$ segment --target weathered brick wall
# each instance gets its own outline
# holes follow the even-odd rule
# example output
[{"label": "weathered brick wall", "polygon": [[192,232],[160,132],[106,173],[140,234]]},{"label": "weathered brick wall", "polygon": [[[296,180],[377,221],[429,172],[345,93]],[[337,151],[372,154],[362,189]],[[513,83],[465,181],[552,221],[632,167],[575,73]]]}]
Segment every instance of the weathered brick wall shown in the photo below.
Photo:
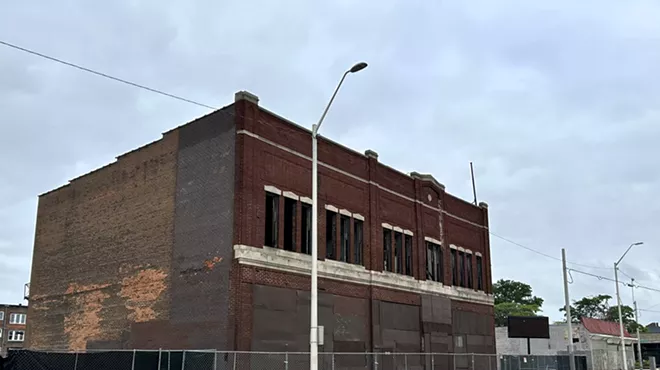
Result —
[{"label": "weathered brick wall", "polygon": [[29,310],[28,345],[32,348],[52,348],[77,350],[93,347],[121,348],[127,341],[131,324],[159,319],[168,320],[169,293],[167,287],[170,276],[178,136],[175,131],[166,135],[160,140],[119,157],[116,162],[72,181],[67,185],[41,196],[39,200],[31,281],[31,293]]}]

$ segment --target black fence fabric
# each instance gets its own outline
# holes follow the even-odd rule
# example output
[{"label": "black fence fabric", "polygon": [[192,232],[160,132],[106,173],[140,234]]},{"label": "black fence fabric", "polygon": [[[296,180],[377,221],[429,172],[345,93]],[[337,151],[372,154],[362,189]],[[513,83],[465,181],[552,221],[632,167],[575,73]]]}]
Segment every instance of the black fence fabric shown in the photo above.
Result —
[{"label": "black fence fabric", "polygon": [[[5,362],[3,370],[171,370],[188,369],[213,370],[218,360],[215,353],[172,351],[112,351],[93,353],[71,353],[39,352],[23,350],[10,352]],[[218,356],[222,362],[222,356]]]}]

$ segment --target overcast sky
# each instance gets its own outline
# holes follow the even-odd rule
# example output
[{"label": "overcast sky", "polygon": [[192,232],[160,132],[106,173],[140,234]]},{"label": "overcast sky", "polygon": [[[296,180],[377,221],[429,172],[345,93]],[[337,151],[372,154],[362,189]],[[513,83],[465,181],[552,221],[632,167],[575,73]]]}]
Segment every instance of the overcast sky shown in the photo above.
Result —
[{"label": "overcast sky", "polygon": [[[347,80],[323,127],[323,135],[359,150],[374,149],[381,161],[401,170],[431,173],[453,194],[471,200],[469,162],[474,161],[479,200],[489,202],[491,232],[558,258],[564,246],[571,261],[601,268],[574,267],[584,271],[613,278],[612,265],[630,244],[641,239],[646,244],[630,251],[621,268],[644,285],[660,288],[660,196],[660,145],[660,2],[607,0],[471,1],[266,1],[207,1],[120,0],[101,2],[65,0],[56,2],[6,1],[0,5],[0,40],[8,42],[217,107],[232,103],[234,92],[245,89],[259,96],[261,106],[306,126],[316,121],[343,71],[357,61],[366,60],[370,67]],[[161,137],[160,133],[209,112],[205,109],[108,80],[0,45],[0,303],[21,303],[23,286],[29,279],[38,194],[65,184],[68,180],[113,161],[117,155]],[[526,281],[546,302],[543,312],[557,320],[563,303],[561,263],[491,236],[494,277]],[[614,293],[614,283],[572,273],[571,297]],[[637,290],[639,307],[660,310],[660,293]],[[641,321],[660,320],[660,314],[644,312]],[[630,289],[622,290],[624,303],[631,304]]]}]

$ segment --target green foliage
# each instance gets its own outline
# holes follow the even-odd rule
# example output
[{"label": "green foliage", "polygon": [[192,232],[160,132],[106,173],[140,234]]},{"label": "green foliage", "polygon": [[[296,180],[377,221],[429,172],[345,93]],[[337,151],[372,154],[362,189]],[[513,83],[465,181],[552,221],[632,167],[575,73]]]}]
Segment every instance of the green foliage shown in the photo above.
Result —
[{"label": "green foliage", "polygon": [[[573,322],[579,322],[582,317],[606,320],[607,315],[610,308],[608,302],[612,297],[608,295],[599,295],[595,296],[589,296],[573,302],[571,306],[571,317]],[[566,310],[562,307],[559,311],[563,312]]]},{"label": "green foliage", "polygon": [[518,281],[499,279],[493,286],[494,297],[496,305],[500,303],[511,302],[527,305],[534,305],[541,307],[544,301],[543,299],[532,295],[532,289],[530,285]]},{"label": "green foliage", "polygon": [[495,305],[495,320],[496,326],[506,326],[508,322],[508,316],[536,316],[539,311],[540,311],[540,307],[533,304],[523,304],[512,302],[504,302]]},{"label": "green foliage", "polygon": [[511,280],[506,280],[500,279],[493,285],[493,289],[495,301],[495,320],[496,326],[507,326],[508,316],[535,316],[541,311],[541,307],[543,303],[543,299],[532,295],[532,289],[530,285],[524,283]]},{"label": "green foliage", "polygon": [[[613,298],[608,295],[598,295],[583,298],[572,303],[571,308],[571,316],[573,322],[579,322],[582,317],[584,317],[615,322],[619,322],[618,310],[618,306],[609,307],[609,301]],[[635,333],[638,327],[641,333],[647,329],[634,320],[634,310],[630,306],[622,305],[621,308],[623,322],[626,329],[630,333]],[[559,310],[564,313],[564,307]]]}]

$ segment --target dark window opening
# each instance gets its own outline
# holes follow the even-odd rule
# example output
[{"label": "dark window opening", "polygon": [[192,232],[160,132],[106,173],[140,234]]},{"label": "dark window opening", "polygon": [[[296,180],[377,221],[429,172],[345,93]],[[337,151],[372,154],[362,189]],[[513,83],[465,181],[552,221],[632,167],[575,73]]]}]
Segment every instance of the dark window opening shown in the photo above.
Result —
[{"label": "dark window opening", "polygon": [[360,265],[364,262],[362,260],[363,250],[363,221],[354,219],[354,258],[353,263]]},{"label": "dark window opening", "polygon": [[412,251],[412,236],[408,235],[405,235],[405,274],[409,276],[413,276]]},{"label": "dark window opening", "polygon": [[284,249],[290,251],[296,251],[296,219],[297,201],[293,199],[287,198],[285,196],[284,203]]},{"label": "dark window opening", "polygon": [[394,272],[399,273],[403,273],[403,235],[401,232],[394,232],[395,239],[394,260]]},{"label": "dark window opening", "polygon": [[302,210],[301,229],[302,233],[301,238],[301,252],[307,254],[311,254],[312,232],[312,206],[304,203],[302,203]]},{"label": "dark window opening", "polygon": [[342,215],[340,218],[340,260],[344,262],[348,262],[350,257],[350,217]]},{"label": "dark window opening", "polygon": [[458,285],[457,278],[458,278],[457,267],[457,260],[456,262],[457,256],[457,252],[455,249],[451,249],[451,265],[452,281],[452,285],[454,286]]},{"label": "dark window opening", "polygon": [[482,291],[484,290],[483,283],[483,274],[482,257],[480,256],[476,256],[477,270],[477,289]]},{"label": "dark window opening", "polygon": [[436,274],[434,270],[435,266],[434,267],[433,250],[433,246],[432,244],[427,242],[426,245],[426,279],[429,280],[435,280],[435,276]]},{"label": "dark window opening", "polygon": [[336,240],[337,220],[336,213],[326,209],[326,258],[329,259],[336,260]]},{"label": "dark window opening", "polygon": [[392,260],[391,262],[392,256],[392,231],[388,229],[383,229],[383,255],[384,271],[392,271]]},{"label": "dark window opening", "polygon": [[442,249],[439,245],[429,242],[426,243],[427,253],[427,280],[430,280],[438,282],[443,282],[443,262]]},{"label": "dark window opening", "polygon": [[467,287],[471,289],[473,289],[473,275],[472,258],[472,254],[468,254],[466,255],[467,263],[467,267],[466,271],[467,277]]},{"label": "dark window opening", "polygon": [[266,206],[265,229],[265,241],[263,245],[276,248],[278,247],[279,211],[279,195],[274,194],[270,193],[266,193]]},{"label": "dark window opening", "polygon": [[461,287],[465,287],[465,253],[461,251],[461,252],[458,253],[459,261],[459,284]]}]

